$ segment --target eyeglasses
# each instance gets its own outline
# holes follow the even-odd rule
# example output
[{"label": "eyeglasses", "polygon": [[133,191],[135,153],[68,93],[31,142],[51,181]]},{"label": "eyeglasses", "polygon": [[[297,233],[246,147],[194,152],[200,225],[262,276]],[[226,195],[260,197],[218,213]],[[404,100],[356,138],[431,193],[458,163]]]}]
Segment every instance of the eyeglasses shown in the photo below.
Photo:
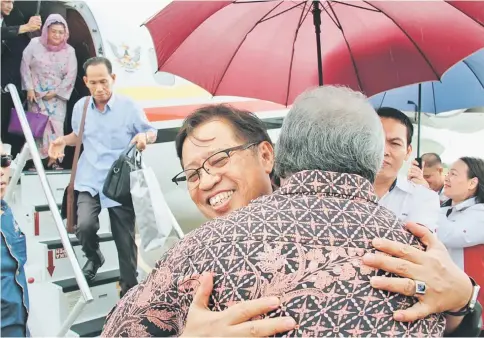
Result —
[{"label": "eyeglasses", "polygon": [[257,145],[261,142],[256,142],[254,143],[250,143],[230,148],[220,151],[212,155],[205,160],[202,164],[202,166],[196,169],[188,169],[181,172],[172,178],[172,182],[178,185],[182,182],[187,182],[188,188],[190,190],[194,189],[199,186],[201,174],[200,173],[202,169],[209,175],[214,175],[218,174],[225,165],[229,162],[230,158],[232,152],[240,150],[245,150],[255,145]]},{"label": "eyeglasses", "polygon": [[12,160],[12,156],[10,155],[1,155],[1,167],[4,168],[8,168],[11,164]]}]

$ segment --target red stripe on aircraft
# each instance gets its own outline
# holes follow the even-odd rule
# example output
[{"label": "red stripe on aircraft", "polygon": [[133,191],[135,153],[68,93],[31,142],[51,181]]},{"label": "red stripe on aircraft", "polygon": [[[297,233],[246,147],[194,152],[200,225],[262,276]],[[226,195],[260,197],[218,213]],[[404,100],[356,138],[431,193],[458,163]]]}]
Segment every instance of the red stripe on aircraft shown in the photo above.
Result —
[{"label": "red stripe on aircraft", "polygon": [[39,236],[40,233],[39,212],[35,212],[34,215],[34,236]]},{"label": "red stripe on aircraft", "polygon": [[[144,110],[149,121],[154,122],[183,119],[195,110],[203,106],[207,105],[207,103],[202,104],[159,107],[145,108]],[[253,112],[262,112],[286,109],[286,107],[282,105],[266,101],[234,101],[225,103],[238,109],[247,110]]]}]

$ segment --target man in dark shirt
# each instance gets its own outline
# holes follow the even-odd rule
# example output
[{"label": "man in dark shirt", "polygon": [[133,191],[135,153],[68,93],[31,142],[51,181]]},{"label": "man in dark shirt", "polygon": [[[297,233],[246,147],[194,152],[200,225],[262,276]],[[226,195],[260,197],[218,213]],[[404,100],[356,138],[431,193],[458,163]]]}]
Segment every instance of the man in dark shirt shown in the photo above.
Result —
[{"label": "man in dark shirt", "polygon": [[8,48],[8,45],[6,41],[18,37],[18,35],[39,30],[42,24],[40,16],[32,16],[26,24],[20,25],[11,26],[7,26],[4,21],[4,17],[9,15],[13,9],[14,0],[1,0],[1,21],[2,25],[1,29],[2,47],[2,55],[5,48]]},{"label": "man in dark shirt", "polygon": [[[32,16],[26,24],[17,25],[13,24],[16,20],[10,20],[6,18],[11,14],[15,2],[11,0],[0,0],[1,8],[1,82],[2,89],[1,104],[1,140],[5,143],[12,144],[12,156],[15,156],[20,150],[24,142],[23,137],[7,133],[10,120],[10,114],[13,104],[10,94],[2,91],[7,84],[11,83],[20,88],[20,64],[24,48],[26,47],[30,40],[26,33],[34,32],[39,30],[42,24],[40,16]],[[10,21],[8,26],[6,21]]]}]

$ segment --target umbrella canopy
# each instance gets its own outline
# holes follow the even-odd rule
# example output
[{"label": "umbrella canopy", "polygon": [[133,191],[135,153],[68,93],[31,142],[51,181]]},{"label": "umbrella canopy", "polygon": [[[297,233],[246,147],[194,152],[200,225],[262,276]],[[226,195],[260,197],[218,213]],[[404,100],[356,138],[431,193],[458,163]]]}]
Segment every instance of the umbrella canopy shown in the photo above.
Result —
[{"label": "umbrella canopy", "polygon": [[[435,114],[454,110],[484,106],[484,49],[477,52],[458,63],[448,70],[442,78],[441,82],[427,82],[421,84],[421,104],[420,111]],[[402,110],[414,110],[413,104],[419,101],[418,92],[418,84],[395,89],[375,95],[369,99],[375,108],[384,106],[393,107]]]},{"label": "umbrella canopy", "polygon": [[[153,40],[157,54],[159,70],[180,76],[204,88],[213,95],[227,95],[248,97],[271,101],[286,105],[291,104],[295,97],[309,87],[318,86],[318,56],[321,55],[322,83],[346,85],[370,96],[389,89],[424,81],[438,80],[449,67],[484,46],[484,1],[421,1],[417,2],[393,1],[246,1],[173,1],[146,23]],[[318,54],[315,26],[321,30],[321,48]]]}]

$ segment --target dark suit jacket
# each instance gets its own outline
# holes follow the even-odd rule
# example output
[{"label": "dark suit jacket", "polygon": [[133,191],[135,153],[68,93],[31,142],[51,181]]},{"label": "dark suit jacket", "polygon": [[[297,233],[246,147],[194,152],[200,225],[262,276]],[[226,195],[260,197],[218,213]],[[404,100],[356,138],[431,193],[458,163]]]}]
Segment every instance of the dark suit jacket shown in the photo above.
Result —
[{"label": "dark suit jacket", "polygon": [[2,41],[1,52],[1,83],[3,88],[7,83],[12,83],[16,85],[20,91],[21,80],[20,77],[20,67],[23,51],[30,41],[30,40],[27,34],[18,34],[20,25],[7,26],[4,19],[1,29],[1,37]]},{"label": "dark suit jacket", "polygon": [[1,48],[2,56],[5,49],[8,48],[7,42],[4,40],[9,40],[14,39],[19,36],[18,35],[19,30],[20,26],[7,26],[3,20],[2,22],[1,33],[1,37],[2,41]]},{"label": "dark suit jacket", "polygon": [[6,26],[3,22],[1,29],[1,34],[2,40],[6,40],[16,38],[18,35],[19,30],[20,26]]}]

